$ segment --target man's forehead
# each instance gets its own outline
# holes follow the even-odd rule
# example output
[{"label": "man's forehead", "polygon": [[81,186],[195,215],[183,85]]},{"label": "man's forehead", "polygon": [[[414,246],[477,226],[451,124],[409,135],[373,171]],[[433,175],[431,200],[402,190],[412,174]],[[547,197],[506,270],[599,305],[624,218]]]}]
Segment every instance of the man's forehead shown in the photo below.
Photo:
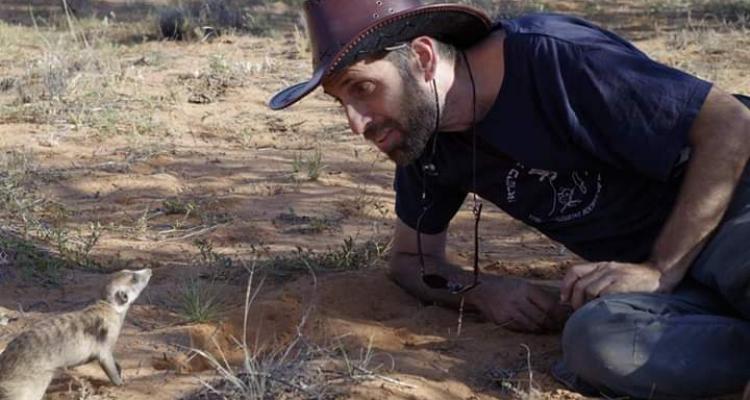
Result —
[{"label": "man's forehead", "polygon": [[329,88],[334,88],[340,84],[346,76],[350,75],[352,66],[347,67],[333,73],[327,77],[323,79],[322,85],[326,90]]},{"label": "man's forehead", "polygon": [[360,77],[373,76],[377,75],[378,68],[372,67],[373,61],[371,60],[359,60],[353,64],[333,73],[322,82],[322,84],[327,94],[329,90],[333,90],[345,83],[351,78],[355,76]]}]

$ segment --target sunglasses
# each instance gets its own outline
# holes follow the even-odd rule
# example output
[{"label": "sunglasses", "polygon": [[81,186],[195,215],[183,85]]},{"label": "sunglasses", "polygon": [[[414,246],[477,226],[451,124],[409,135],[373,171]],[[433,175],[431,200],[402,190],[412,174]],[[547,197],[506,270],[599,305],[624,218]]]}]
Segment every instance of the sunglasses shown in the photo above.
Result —
[{"label": "sunglasses", "polygon": [[478,228],[482,209],[482,202],[477,202],[475,197],[474,207],[472,211],[474,218],[474,247],[473,270],[473,282],[468,285],[458,282],[450,280],[439,274],[426,274],[425,267],[424,257],[421,244],[421,224],[423,219],[430,207],[425,205],[417,221],[416,232],[417,230],[417,243],[419,258],[421,278],[425,285],[432,289],[447,290],[454,294],[464,294],[478,286],[481,282],[479,280],[479,268],[478,264],[479,244]]}]

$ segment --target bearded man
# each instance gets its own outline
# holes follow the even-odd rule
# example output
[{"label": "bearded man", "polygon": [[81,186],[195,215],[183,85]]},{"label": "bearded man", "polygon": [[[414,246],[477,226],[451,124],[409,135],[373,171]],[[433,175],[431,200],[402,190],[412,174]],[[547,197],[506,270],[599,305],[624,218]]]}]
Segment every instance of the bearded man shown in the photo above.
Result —
[{"label": "bearded man", "polygon": [[[492,22],[482,10],[455,4],[422,5],[416,0],[307,0],[305,8],[315,67],[311,79],[278,92],[269,103],[272,109],[282,109],[296,102],[320,85],[339,102],[353,132],[371,141],[395,162],[396,224],[390,267],[394,281],[421,299],[476,308],[489,320],[515,330],[536,332],[551,328],[567,305],[575,310],[565,324],[562,340],[563,358],[552,373],[569,386],[584,393],[657,399],[702,397],[739,392],[750,375],[750,170],[750,112],[739,100],[706,81],[657,62],[615,34],[575,17],[541,13]],[[451,219],[471,192],[477,225],[481,211],[479,196],[560,243],[589,262],[569,268],[558,295],[512,277],[479,275],[476,254],[473,273],[445,262],[446,232]]]}]

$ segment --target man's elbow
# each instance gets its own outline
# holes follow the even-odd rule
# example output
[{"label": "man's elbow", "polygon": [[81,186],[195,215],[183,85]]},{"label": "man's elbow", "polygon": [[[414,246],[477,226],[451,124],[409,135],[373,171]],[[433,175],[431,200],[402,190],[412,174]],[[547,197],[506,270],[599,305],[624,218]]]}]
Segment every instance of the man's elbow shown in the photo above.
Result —
[{"label": "man's elbow", "polygon": [[750,109],[738,100],[735,99],[735,112],[734,118],[731,118],[732,121],[736,121],[735,130],[736,137],[737,142],[742,150],[742,154],[745,158],[750,157]]},{"label": "man's elbow", "polygon": [[724,162],[736,165],[738,169],[742,170],[750,157],[750,110],[745,105],[735,98],[725,93],[718,91],[712,91],[693,128],[691,134],[691,142],[696,150],[715,157],[719,154]]},{"label": "man's elbow", "polygon": [[744,108],[744,109],[740,117],[741,125],[741,135],[746,148],[746,156],[750,157],[750,108]]}]

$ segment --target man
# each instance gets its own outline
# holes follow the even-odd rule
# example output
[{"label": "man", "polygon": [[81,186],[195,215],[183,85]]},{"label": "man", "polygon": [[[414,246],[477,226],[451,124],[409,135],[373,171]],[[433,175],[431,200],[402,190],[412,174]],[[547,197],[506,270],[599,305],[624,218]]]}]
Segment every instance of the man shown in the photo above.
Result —
[{"label": "man", "polygon": [[[313,78],[277,93],[268,104],[276,110],[291,105],[320,85],[342,105],[352,130],[371,141],[397,164],[395,183],[397,220],[391,264],[392,277],[405,289],[425,300],[475,307],[489,320],[516,330],[538,331],[550,328],[565,304],[575,309],[563,332],[563,360],[552,371],[560,380],[579,391],[645,398],[690,398],[739,392],[750,376],[750,204],[750,113],[739,101],[709,83],[653,61],[620,37],[579,19],[556,15],[531,15],[491,24],[486,14],[473,8],[452,4],[420,5],[417,0],[309,0],[305,6],[313,53]],[[591,262],[572,267],[564,277],[559,296],[519,280],[473,274],[445,262],[446,228],[469,192],[483,197]],[[476,222],[482,207],[475,198]]]}]

